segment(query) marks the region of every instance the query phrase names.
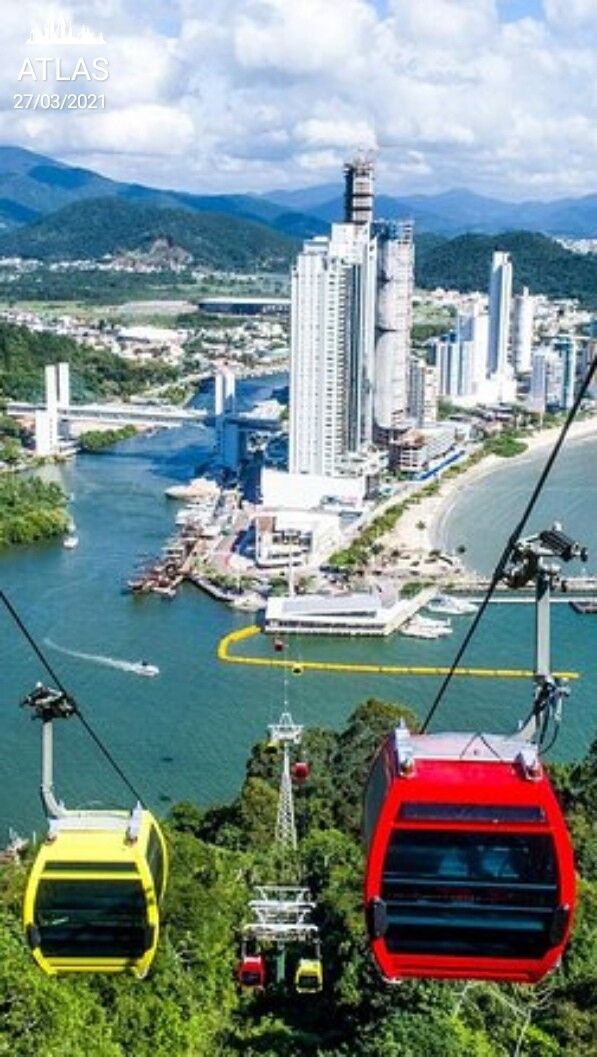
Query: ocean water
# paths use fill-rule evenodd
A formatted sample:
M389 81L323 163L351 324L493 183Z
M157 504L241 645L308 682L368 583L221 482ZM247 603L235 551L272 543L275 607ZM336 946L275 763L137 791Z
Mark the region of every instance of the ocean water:
M453 505L445 512L437 531L439 543L452 549L462 544L467 548L465 560L470 568L486 573L493 569L513 529L522 515L530 494L550 453L544 450L512 460L503 460L503 464L461 488ZM532 516L525 534L549 527L557 520L567 534L589 548L586 570L597 574L597 436L569 441L560 454ZM569 567L571 575L579 574L583 567L574 561Z
M185 798L204 805L231 798L240 786L249 749L282 708L284 680L279 670L226 665L216 660L217 643L226 632L251 622L251 615L234 613L186 585L175 601L123 595L120 587L138 563L156 554L172 529L177 505L163 497L168 484L187 479L204 459L213 439L209 431L189 428L126 441L108 455L79 457L73 465L45 470L73 494L72 510L81 540L78 549L66 552L58 542L15 550L0 555L0 582L41 643L48 638L47 656L129 778L153 808L163 814L172 802ZM38 798L40 729L19 707L20 699L46 674L3 610L0 615L0 839L11 824L25 834L44 826ZM289 704L298 722L340 727L359 702L372 695L408 704L423 716L437 688L438 679L308 673L288 679ZM465 543L474 565L489 564L511 522L509 508L521 503L537 469L530 459L508 467L479 486L480 501L465 491L444 526L447 541ZM597 672L597 619L579 617L563 605L554 609L554 653L556 666L577 669L583 677L575 686L557 751L560 759L582 755L595 732ZM69 807L127 803L131 797L74 718L56 729L56 788ZM532 687L523 682L455 679L438 714L436 728L509 730L528 710ZM455 618L455 635L437 643L394 637L388 641L330 639L291 640L292 657L402 664L448 664L471 618ZM560 517L569 532L596 546L595 445L571 445L547 503L550 518ZM534 616L530 606L496 606L491 608L467 659L471 665L531 666ZM139 678L125 667L142 659L159 666L161 675L153 679ZM262 379L242 385L246 402L267 396L272 386ZM270 656L272 645L266 638L251 641L245 649Z

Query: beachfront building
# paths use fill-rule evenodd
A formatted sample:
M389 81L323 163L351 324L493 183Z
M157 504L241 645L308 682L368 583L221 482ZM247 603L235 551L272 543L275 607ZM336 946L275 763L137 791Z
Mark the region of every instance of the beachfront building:
M394 465L399 471L415 477L436 472L453 457L457 457L461 448L457 442L458 425L451 420L426 426L422 428L415 428L408 431L396 447L394 454Z
M577 343L571 335L562 334L557 336L551 344L543 346L533 351L531 381L529 400L535 410L555 409L569 410L573 405L576 393L577 361Z
M372 402L374 367L377 258L376 243L369 224L333 224L330 237L318 237L307 241L293 269L291 296L289 469L291 473L335 476L347 456L360 454L371 445L373 416Z
M588 342L581 346L579 358L581 375L584 377L597 354L597 316L595 316L589 324ZM593 377L593 381L587 392L587 398L597 400L597 372Z
M489 324L487 376L504 377L506 373L509 335L512 288L512 266L509 253L497 251L493 254L490 274L489 295Z
M435 351L439 391L439 396L466 406L480 402L485 395L488 318L478 302L473 302L469 311L458 313L456 326L454 330L438 339L435 345Z
M576 388L577 356L577 345L573 335L559 335L554 342L554 350L560 358L562 367L562 382L561 405L563 409L568 410L573 406Z
M377 296L374 395L374 435L376 443L386 447L391 443L393 430L403 428L408 412L414 279L414 243L412 222L381 222L373 226L378 242Z
M555 350L547 346L543 346L533 351L529 404L533 410L542 413L547 409L558 409L562 406L564 373L562 359Z
M408 409L409 417L418 425L435 422L437 418L438 392L438 376L436 367L428 364L421 358L413 357L410 364L409 379L409 396ZM401 443L400 438L396 438L396 443Z
M535 298L529 294L528 287L524 287L522 293L517 295L514 300L512 331L512 343L514 367L517 374L528 374L531 369L535 308Z

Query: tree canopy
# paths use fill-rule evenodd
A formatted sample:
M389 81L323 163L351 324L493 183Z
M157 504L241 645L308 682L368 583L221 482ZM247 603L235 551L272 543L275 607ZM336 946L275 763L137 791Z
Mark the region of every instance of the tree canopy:
M302 996L276 986L260 995L241 994L234 982L240 932L253 882L264 879L274 865L270 844L280 766L261 743L253 749L242 789L233 803L204 810L190 803L174 806L166 827L173 867L159 952L151 975L142 983L128 977L48 978L32 962L20 933L19 908L26 868L18 865L0 867L0 1054L15 1057L218 1057L443 1057L510 1057L518 1045L520 1057L592 1057L597 1025L595 997L597 969L592 947L597 884L592 873L597 843L590 825L597 765L597 745L582 764L554 767L554 778L571 822L583 876L580 911L571 947L560 970L536 988L477 984L465 992L461 983L411 981L390 989L380 980L368 953L362 911L363 852L359 840L362 783L375 747L400 717L416 727L416 716L400 706L371 699L357 709L343 731L307 730L302 746L312 766L312 778L296 796L303 878L314 894L323 943L325 986L321 995Z

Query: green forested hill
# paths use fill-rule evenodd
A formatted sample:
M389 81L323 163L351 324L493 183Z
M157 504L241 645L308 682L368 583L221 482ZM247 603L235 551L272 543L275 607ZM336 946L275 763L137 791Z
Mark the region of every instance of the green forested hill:
M194 194L115 181L85 168L74 167L22 148L0 145L0 227L12 228L53 212L78 201L110 195L141 204L174 209L187 208L197 212L222 213L262 222L275 230L303 237L321 232L326 228L325 223L290 207L253 194Z
M440 239L436 236L422 236L417 245L416 264L416 281L421 288L432 289L439 286L463 291L488 290L491 255L496 250L509 251L512 257L514 290L518 291L526 284L532 293L542 293L555 298L576 297L588 306L597 308L597 255L583 255L570 252L552 239L539 234L521 231L495 236L468 234L452 239Z
M0 1054L19 1057L285 1057L513 1057L593 1057L597 1025L595 997L597 970L590 946L597 891L594 878L595 838L590 832L591 794L597 771L597 749L581 766L556 768L556 779L569 814L583 880L581 902L573 943L561 969L536 988L479 984L463 995L462 983L406 982L394 988L383 985L369 958L362 915L363 854L359 840L362 783L370 756L385 733L406 710L372 700L356 710L345 731L309 730L303 745L312 765L312 778L296 798L303 876L316 898L323 943L325 986L321 995L299 996L288 989L270 990L260 996L240 994L235 983L239 931L245 918L253 882L277 879L271 847L279 766L260 745L253 752L240 796L230 805L204 811L188 803L175 807L167 827L172 859L172 874L159 953L148 979L141 983L128 977L65 979L46 978L32 962L20 935L19 910L26 868L12 865L0 869ZM529 1020L520 1048L516 1051L527 1016Z
M250 270L261 268L285 268L299 245L295 240L260 223L222 213L199 213L183 208L168 208L150 204L142 204L115 197L104 197L77 202L25 226L0 236L0 256L19 256L44 260L95 259L132 250L149 250L156 239L164 239L190 253L198 264L217 269Z
M39 399L43 393L45 365L65 360L71 364L72 372L71 380L73 399L83 401L103 397L129 396L150 385L168 382L176 377L177 371L165 365L133 364L116 355L103 350L99 351L80 345L71 339L46 332L33 332L24 327L0 322L0 398L33 401Z

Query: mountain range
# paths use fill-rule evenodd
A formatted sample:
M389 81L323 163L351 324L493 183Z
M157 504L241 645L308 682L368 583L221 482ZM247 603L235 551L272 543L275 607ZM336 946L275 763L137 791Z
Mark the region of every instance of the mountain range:
M198 212L223 213L266 225L272 229L297 238L304 238L327 230L327 221L305 215L299 210L290 210L282 204L271 202L261 196L240 194L218 195L198 195L114 181L87 169L69 166L45 156L19 148L0 146L0 228L5 230L33 222L50 213L86 199L115 197L134 204Z
M287 270L305 237L328 231L330 222L341 217L343 203L336 184L294 191L274 191L267 195L195 195L112 181L89 170L70 167L34 153L12 148L0 148L0 245L0 256L34 258L48 261L102 258L135 251L155 256L156 249L217 270ZM423 288L441 286L463 290L486 289L490 256L494 249L511 251L516 289L528 284L532 292L558 297L577 297L590 308L597 305L597 255L572 253L533 226L570 234L594 234L597 230L597 196L547 203L506 204L462 190L438 195L397 199L381 194L376 199L378 216L414 217L416 228L416 283ZM515 225L526 230L510 230Z
M114 196L137 204L201 212L224 213L261 224L295 238L301 239L325 232L331 222L342 218L342 189L339 184L329 183L298 190L276 190L263 194L198 194L154 188L139 184L114 181L85 168L73 167L21 148L2 146L0 150L0 228L8 229L30 223L49 213L84 199ZM461 188L435 194L419 194L394 197L380 192L375 200L377 217L406 217L414 219L417 230L452 236L471 231L493 234L508 230L530 230L558 236L597 237L597 193L577 198L563 198L548 202L537 201L506 202Z
M383 193L376 196L376 215L381 218L407 217L414 220L416 230L452 236L467 232L496 233L509 230L529 230L552 235L581 238L597 237L597 193L578 198L567 198L546 202L531 200L520 202L508 202L477 194L463 187L436 194L393 197ZM340 219L342 212L342 189L340 185L324 184L317 187L294 191L273 191L265 194L264 199L287 208L308 213L311 217L328 222Z

